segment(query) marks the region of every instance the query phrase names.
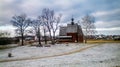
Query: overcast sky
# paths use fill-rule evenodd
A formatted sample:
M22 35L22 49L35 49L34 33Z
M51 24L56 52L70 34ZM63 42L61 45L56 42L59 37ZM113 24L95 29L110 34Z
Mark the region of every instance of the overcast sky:
M40 15L43 8L49 8L55 10L56 14L57 14L61 13L62 15L62 21L60 21L64 24L70 22L70 20L72 16L74 17L76 22L81 19L84 15L89 14L94 15L96 19L96 20L95 24L99 34L119 34L120 36L120 0L0 0L0 29L5 30L11 30L11 28L12 28L10 23L11 17L15 15L19 15L23 13L25 13L27 14L29 18L35 18L39 15Z

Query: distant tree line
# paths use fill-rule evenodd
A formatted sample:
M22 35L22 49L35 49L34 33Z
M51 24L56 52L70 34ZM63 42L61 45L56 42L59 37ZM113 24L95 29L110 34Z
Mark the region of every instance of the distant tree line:
M10 36L10 33L6 31L0 31L0 37L6 37Z
M10 43L12 43L12 39L8 36L10 36L10 33L6 31L0 31L0 45L12 44Z
M0 45L5 45L14 43L13 42L13 38L7 37L0 37Z

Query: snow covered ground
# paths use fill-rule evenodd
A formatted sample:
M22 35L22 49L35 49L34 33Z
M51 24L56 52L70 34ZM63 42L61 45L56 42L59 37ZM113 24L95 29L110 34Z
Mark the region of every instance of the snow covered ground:
M83 48L87 46L91 46L92 45L82 44L74 43L71 43L67 44L59 44L53 45L50 47L40 47L32 46L26 45L28 46L22 46L15 48L3 50L0 50L0 60L13 59L19 59L17 58L21 59L19 58L25 58L40 57L49 56L61 54L71 51L78 49ZM8 54L8 53L12 53L13 57L9 58L8 56L7 58Z
M25 60L19 61L3 62L0 63L0 67L113 67L120 66L120 43L104 43L104 44L94 47L87 49L83 51L67 55L54 57L45 58L41 59ZM4 50L0 50L0 60L9 59L7 58L7 54L10 50L12 52L14 57L10 58L12 59L28 57L34 57L41 56L54 55L66 52L73 50L74 50L86 47L86 46L90 46L92 45L79 44L73 43L75 44L71 43L73 44L69 44L69 46L66 46L66 44L57 44L51 47L42 47L44 48L37 47L33 47L25 46L9 49Z

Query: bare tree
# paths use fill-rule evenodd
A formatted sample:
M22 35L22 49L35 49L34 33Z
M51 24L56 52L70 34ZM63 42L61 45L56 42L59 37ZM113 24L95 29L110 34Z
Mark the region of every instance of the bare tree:
M53 22L53 12L54 14L53 10L52 10L45 8L44 8L42 12L42 17L44 21L43 23L46 27L49 32L50 40L52 40L52 36L50 23Z
M31 21L31 26L34 28L36 36L37 36L39 43L38 47L39 46L42 47L41 41L41 37L40 28L42 23L41 19L39 19Z
M82 26L84 31L84 36L85 34L84 39L86 44L87 42L87 37L88 35L92 35L96 33L96 29L95 31L96 28L94 24L95 22L95 17L87 14L87 15L82 18L81 21Z
M58 28L58 26L60 22L61 15L60 14L57 18L55 15L54 10L51 10L47 8L43 9L42 13L42 17L44 20L44 24L47 28L49 32L50 38L53 45L55 41L54 42L55 37L54 39L55 35L55 34ZM53 37L52 35L53 32Z
M21 36L21 40L22 39L21 45L24 45L23 41L24 37L24 32L29 25L30 21L31 20L26 18L26 14L22 14L18 16L16 16L16 15L12 17L11 24L12 22L13 26L14 26L17 28L17 32L18 30Z
M55 39L56 31L58 30L61 17L61 14L57 17L54 16L54 21L50 23L51 29L52 29L53 37L53 44L55 44Z

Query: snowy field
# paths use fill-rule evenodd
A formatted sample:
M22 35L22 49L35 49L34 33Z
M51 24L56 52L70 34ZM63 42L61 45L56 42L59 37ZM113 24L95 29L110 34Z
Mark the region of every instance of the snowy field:
M14 61L4 62L0 62L0 67L116 67L120 66L120 43L104 43L102 44L101 44L97 46L89 48L85 50L79 52L66 55L53 57L44 58L28 60ZM10 49L2 50L0 50L0 60L11 59L24 58L31 57L48 56L55 55L68 52L71 51L72 51L86 47L90 46L92 45L84 44L80 44L72 43L67 45L69 45L70 46L66 46L67 44L57 44L53 46L49 47L44 47L40 48L40 47L23 46ZM14 57L10 58L7 57L7 53L10 53L8 52L12 52L12 53ZM97 44L92 44L95 45Z
M54 55L63 54L67 52L68 52L82 48L87 47L92 45L82 44L74 43L70 43L68 44L61 44L51 45L51 47L39 47L27 45L26 46L22 46L14 48L2 50L0 50L0 60L13 59L29 58L36 57L52 56ZM12 53L13 57L9 58L8 56L7 58L8 54L8 53Z

